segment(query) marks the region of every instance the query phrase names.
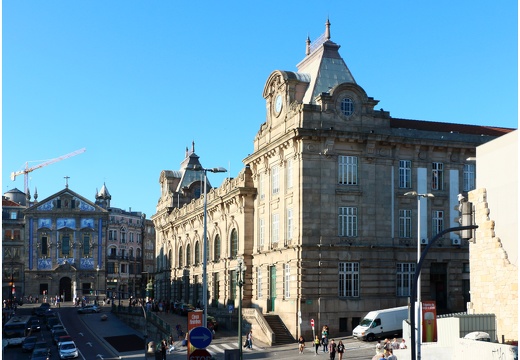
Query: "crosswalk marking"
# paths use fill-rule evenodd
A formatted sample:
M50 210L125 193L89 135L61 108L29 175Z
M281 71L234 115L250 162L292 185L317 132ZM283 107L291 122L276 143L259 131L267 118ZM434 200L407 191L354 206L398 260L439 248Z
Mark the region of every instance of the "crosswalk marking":
M236 349L238 348L237 344L234 344L222 343L220 344L211 344L205 349L212 355L221 354L225 353L225 350ZM176 351L183 352L187 351L186 347L179 347L181 348L176 347ZM257 349L252 349L255 350L259 350Z

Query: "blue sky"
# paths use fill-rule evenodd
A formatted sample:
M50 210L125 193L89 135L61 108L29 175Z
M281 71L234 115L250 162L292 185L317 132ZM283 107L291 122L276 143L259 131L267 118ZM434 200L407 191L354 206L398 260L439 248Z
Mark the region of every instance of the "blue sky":
M324 32L327 16L331 24L331 40L341 45L340 52L357 82L372 97L381 102L376 106L399 118L518 128L518 50L517 1L382 1L218 1L69 1L3 0L2 9L2 192L15 188L23 190L23 175L11 182L10 173L60 156L85 147L84 153L36 170L29 174L29 188L32 194L36 186L41 200L63 189L68 175L70 189L93 201L96 192L105 182L112 196L112 206L153 215L160 193L158 180L162 170L177 170L193 140L203 167L227 167L234 178L243 166L242 160L253 151L253 140L266 116L262 91L268 76L275 70L296 70L296 65L305 57L305 38L316 39ZM212 185L219 187L226 175L209 174Z

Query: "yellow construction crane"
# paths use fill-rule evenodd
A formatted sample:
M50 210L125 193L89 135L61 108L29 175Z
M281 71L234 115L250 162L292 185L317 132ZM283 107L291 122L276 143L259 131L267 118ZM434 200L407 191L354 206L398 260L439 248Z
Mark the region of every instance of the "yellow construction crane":
M77 150L68 154L46 161L38 165L28 168L28 162L25 163L25 169L15 172L11 172L11 180L15 180L18 175L24 174L24 193L27 194L28 190L28 174L35 170L43 167L60 161L77 155L82 153L86 151L86 147L81 149Z

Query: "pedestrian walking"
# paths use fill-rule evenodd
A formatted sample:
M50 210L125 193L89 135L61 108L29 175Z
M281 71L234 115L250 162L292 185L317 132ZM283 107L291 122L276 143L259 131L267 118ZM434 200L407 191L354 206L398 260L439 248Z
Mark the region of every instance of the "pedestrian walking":
M376 355L382 354L383 352L383 347L380 341L381 340L378 340L376 345L375 347Z
M318 335L316 335L314 341L315 351L315 355L319 354L318 353L318 351L321 345L321 340L320 340Z
M323 353L329 352L328 351L328 338L322 336L321 342L322 342L323 349Z
M301 334L298 340L299 348L299 353L302 354L303 354L303 353L305 346L305 341L302 335Z
M252 330L248 333L247 338L247 348L248 348L252 350L253 349L252 345L253 347L253 339Z
M167 345L166 340L163 339L161 342L161 358L162 360L166 360L167 348L168 348Z
M342 341L340 339L337 345L337 351L339 359L340 360L342 360L345 347Z
M330 354L330 360L335 360L336 348L337 346L333 339L331 339L328 346L329 356Z

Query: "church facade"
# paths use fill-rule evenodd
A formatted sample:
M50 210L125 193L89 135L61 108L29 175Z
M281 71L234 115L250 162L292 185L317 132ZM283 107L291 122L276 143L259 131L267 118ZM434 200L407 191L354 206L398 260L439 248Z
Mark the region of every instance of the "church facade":
M237 176L208 191L205 205L200 177L203 168L194 152L187 152L179 171L163 171L160 178L161 196L152 219L156 227L158 268L155 291L156 298L196 303L202 300L204 209L207 205L207 255L208 305L216 309L238 306L237 287L237 270L240 263L244 263L243 307L256 309L261 314L277 314L295 339L302 333L308 339L312 334L310 320L314 319L317 328L328 324L331 334L349 334L365 314L371 310L407 305L418 253L432 238L445 229L456 226L458 194L465 196L475 188L475 147L511 131L507 129L393 118L388 111L375 109L378 101L368 95L356 81L339 52L340 46L330 40L330 25L327 21L325 34L313 44L307 39L306 57L297 65L297 71L273 71L262 90L266 103L266 120L254 138L254 152L244 159L244 168ZM469 265L468 242L453 232L441 238L431 250L423 266L420 289L423 300L435 301L438 313L465 311L469 298ZM195 156L196 166L189 165Z
M61 301L71 301L77 297L94 296L99 293L106 277L105 254L108 217L108 211L71 190L68 187L41 201L34 203L25 210L25 243L27 256L25 266L25 296L31 295L50 302L52 298L59 297Z

